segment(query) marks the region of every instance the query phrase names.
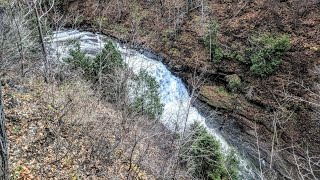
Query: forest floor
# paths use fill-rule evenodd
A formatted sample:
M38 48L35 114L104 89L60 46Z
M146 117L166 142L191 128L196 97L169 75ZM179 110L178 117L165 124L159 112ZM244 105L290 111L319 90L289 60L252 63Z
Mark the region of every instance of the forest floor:
M96 93L91 90L89 83L77 78L61 84L47 84L43 82L42 78L28 77L23 78L10 74L1 77L1 81L4 87L4 101L9 153L9 166L11 179L27 180L36 179L149 179L155 179L154 174L159 174L160 168L168 166L165 161L171 146L170 142L171 136L161 124L152 122L144 118L130 119L130 125L121 122L122 113L109 103L100 101Z

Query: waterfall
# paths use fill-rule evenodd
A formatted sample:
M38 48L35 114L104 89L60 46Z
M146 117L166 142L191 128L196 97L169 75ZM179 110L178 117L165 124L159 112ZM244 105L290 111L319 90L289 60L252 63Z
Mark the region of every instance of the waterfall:
M161 87L159 88L161 102L164 106L164 110L161 117L161 122L170 130L183 129L185 124L187 127L196 122L198 122L204 126L221 145L223 153L228 153L232 148L220 134L217 130L208 127L205 122L205 117L202 116L195 107L190 106L191 98L187 89L182 80L172 74L162 62L149 58L134 50L125 47L119 43L115 43L117 49L121 52L122 56L129 67L132 69L134 73L139 73L140 70L146 70L148 74L155 78ZM53 35L47 38L49 45L49 57L53 59L57 59L61 62L63 62L63 58L68 56L69 49L72 47L70 41L77 40L80 44L81 49L90 56L96 55L103 47L108 38L105 36L88 32L83 32L76 30L66 30L64 31L57 31L53 33ZM239 155L237 155L239 160L240 179L257 179L257 176L253 167L247 160Z

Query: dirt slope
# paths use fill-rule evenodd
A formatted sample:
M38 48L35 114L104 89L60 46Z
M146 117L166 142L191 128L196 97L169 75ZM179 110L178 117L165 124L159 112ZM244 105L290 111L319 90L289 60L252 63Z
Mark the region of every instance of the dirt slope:
M128 127L121 120L121 111L115 109L113 105L106 102L101 102L88 83L79 79L74 79L62 84L45 84L42 79L33 77L22 78L11 74L2 76L0 80L4 88L4 100L7 132L8 140L10 179L19 180L45 179L155 179L161 172L161 167L167 166L165 157L169 157L172 137L161 124L152 122L140 117ZM130 153L133 153L131 170L129 168ZM179 174L188 180L185 172ZM136 143L136 139L141 140ZM131 147L135 147L134 152Z

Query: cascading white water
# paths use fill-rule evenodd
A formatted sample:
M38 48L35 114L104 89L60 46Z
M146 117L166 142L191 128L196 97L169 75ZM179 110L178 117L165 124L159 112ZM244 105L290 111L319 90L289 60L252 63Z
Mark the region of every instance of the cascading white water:
M140 70L146 70L148 74L155 78L160 86L159 92L161 101L164 105L164 111L161 117L162 122L169 130L183 129L184 125L188 126L197 121L201 124L220 142L222 149L225 154L232 149L232 148L218 132L214 129L208 128L205 122L205 117L202 116L195 107L190 106L191 98L187 89L180 78L173 75L166 67L163 63L149 58L134 50L124 47L117 43L114 44L121 53L125 61L134 73L139 73ZM108 38L102 35L96 34L89 32L82 32L75 30L66 30L64 31L55 31L51 37L47 37L49 45L49 57L53 59L57 59L63 62L63 58L68 56L69 49L72 48L69 41L74 40L80 43L81 50L87 53L88 55L93 56L100 52ZM246 160L238 155L240 162L239 168L240 170L240 179L257 179L256 173Z

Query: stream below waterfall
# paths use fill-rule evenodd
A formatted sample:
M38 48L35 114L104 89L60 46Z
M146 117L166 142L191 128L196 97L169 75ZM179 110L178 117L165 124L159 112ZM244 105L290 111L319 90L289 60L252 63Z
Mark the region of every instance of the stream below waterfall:
M160 120L170 131L178 128L182 129L184 125L188 126L196 121L203 125L220 143L224 154L233 149L219 133L219 129L210 128L206 125L205 118L198 112L197 108L190 106L191 100L188 90L181 79L173 75L162 62L149 58L142 54L134 50L128 48L118 43L114 42L128 66L132 69L134 73L139 73L140 70L146 70L148 74L155 78L161 87L159 88L161 102L164 106L164 110ZM52 36L47 37L49 52L49 58L53 59L57 59L63 63L63 58L68 56L69 50L72 46L70 44L70 40L77 40L80 44L81 49L90 56L94 56L101 51L106 41L110 39L106 36L89 32L85 32L76 30L65 30L61 31L55 31ZM239 179L258 179L256 171L253 165L240 155L238 155L239 161L239 168L240 170Z

